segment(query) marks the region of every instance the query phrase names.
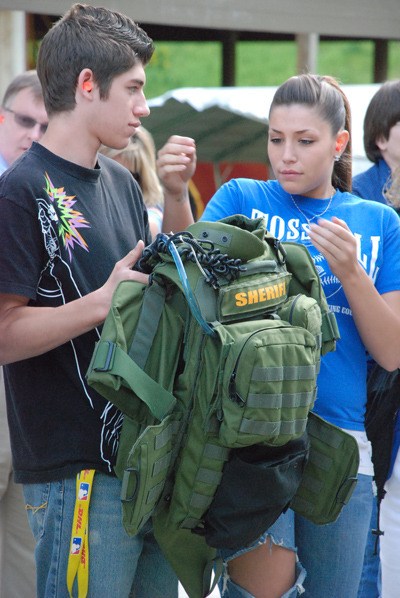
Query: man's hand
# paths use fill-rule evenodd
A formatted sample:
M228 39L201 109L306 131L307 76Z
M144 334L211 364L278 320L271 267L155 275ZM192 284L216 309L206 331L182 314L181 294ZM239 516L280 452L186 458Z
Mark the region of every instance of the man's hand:
M148 280L147 275L131 269L141 255L144 245L143 241L139 241L135 248L124 257L116 263L106 283L100 288L80 298L55 308L28 306L28 298L21 296L0 294L0 364L10 363L42 354L63 344L103 323L110 309L113 294L120 281L131 280L146 284Z
M99 291L102 294L107 314L110 307L113 294L119 283L126 280L131 280L141 282L147 285L148 279L148 275L137 271L132 270L132 268L141 256L144 247L144 243L141 239L137 244L135 248L131 250L128 254L116 263L107 281Z

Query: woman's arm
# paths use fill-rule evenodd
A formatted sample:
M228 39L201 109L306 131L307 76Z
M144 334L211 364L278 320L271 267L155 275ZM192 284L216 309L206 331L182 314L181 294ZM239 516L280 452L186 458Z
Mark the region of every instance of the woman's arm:
M196 151L194 139L173 135L167 142L158 152L157 165L157 172L162 184L164 192L164 210L162 230L167 233L172 232L177 232L185 229L193 222L193 218L189 198L188 184L195 171L196 165Z
M400 367L400 290L380 295L371 279L357 260L357 245L356 240L345 222L335 216L331 221L321 220L316 224L311 224L309 236L314 245L326 258L332 272L340 281L351 309L356 326L365 346L376 361L385 369L391 371Z

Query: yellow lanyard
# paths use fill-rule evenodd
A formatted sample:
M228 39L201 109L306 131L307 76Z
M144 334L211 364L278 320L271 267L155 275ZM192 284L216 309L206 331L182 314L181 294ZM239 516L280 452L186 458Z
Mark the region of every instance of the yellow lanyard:
M88 592L89 576L89 549L88 534L89 508L95 470L83 470L77 475L76 482L76 496L69 555L67 573L67 584L69 593L72 598L72 590L75 578L77 576L78 590L78 598L86 598Z

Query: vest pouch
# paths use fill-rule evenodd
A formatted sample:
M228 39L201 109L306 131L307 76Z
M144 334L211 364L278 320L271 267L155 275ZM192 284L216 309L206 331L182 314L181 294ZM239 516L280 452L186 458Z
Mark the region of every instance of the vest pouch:
M137 439L126 457L126 445L124 441L124 436L132 438L132 427L136 423L125 417L121 438L121 444L119 449L116 470L118 476L122 481L121 497L123 516L123 524L128 534L133 535L137 534L153 513L161 496L173 458L174 437L178 429L180 417L178 412L167 416L160 424L147 426Z
M302 437L281 447L269 447L257 445L240 449L232 449L229 460L224 467L222 478L210 507L204 518L204 528L192 531L201 533L209 546L217 548L239 549L252 543L275 522L282 512L287 509L301 481L308 453L308 440L306 432Z
M316 300L303 294L299 294L289 297L285 303L277 309L278 316L283 320L289 322L292 326L303 327L313 334L316 340L318 352L317 373L319 372L320 360L320 356L322 348L322 317L321 310Z
M317 338L319 338L321 334L322 320L321 311L319 306L315 299L302 294L298 294L288 298L284 305L278 308L277 313L279 317L294 326L301 326L305 328Z
M259 443L273 446L279 446L303 435L306 429L308 414L314 403L316 392L316 378L319 353L316 340L313 334L301 327L295 327L278 319L267 319L260 321L237 322L231 325L225 325L225 330L232 338L225 364L218 399L221 423L219 437L221 444L233 448L237 448ZM223 332L216 327L216 332Z
M359 452L357 442L351 435L313 413L310 413L307 428L310 441L310 454L301 483L290 505L294 511L316 524L327 524L335 521L353 493L357 480L357 475L359 463Z

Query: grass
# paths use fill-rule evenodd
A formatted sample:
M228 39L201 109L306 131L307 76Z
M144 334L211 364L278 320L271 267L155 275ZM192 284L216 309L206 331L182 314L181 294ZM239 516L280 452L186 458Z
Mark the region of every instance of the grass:
M171 89L196 86L212 87L221 85L222 49L218 42L158 42L156 46L156 51L151 63L147 69L147 77L146 94L148 98L156 97ZM237 46L236 59L236 86L278 85L296 73L296 46L294 42L239 42ZM318 73L333 75L345 84L373 83L373 67L374 45L369 41L339 41L335 42L319 42ZM400 41L389 42L388 79L400 78Z

